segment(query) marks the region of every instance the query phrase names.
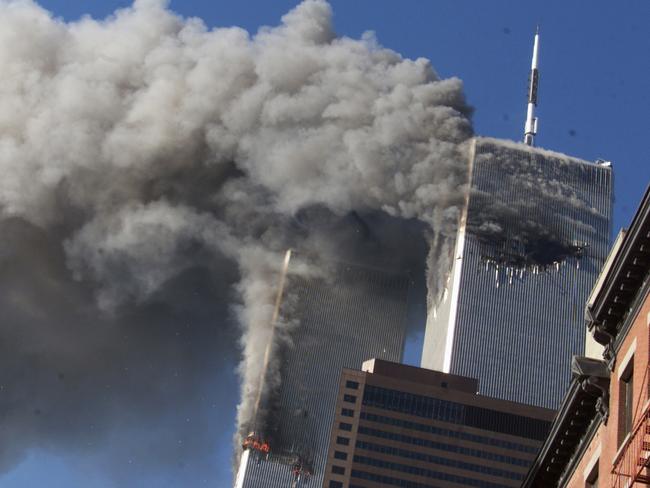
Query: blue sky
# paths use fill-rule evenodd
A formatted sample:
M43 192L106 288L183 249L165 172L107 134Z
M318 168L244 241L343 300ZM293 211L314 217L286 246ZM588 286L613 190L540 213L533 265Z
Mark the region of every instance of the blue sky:
M590 160L600 158L613 161L615 172L615 195L614 230L627 225L650 178L646 134L649 129L650 99L648 84L650 77L650 38L647 25L650 20L650 3L645 0L574 2L556 0L534 3L499 0L489 2L448 0L428 1L332 0L337 33L357 38L366 30L374 31L380 43L410 58L427 57L441 77L457 76L463 80L469 103L475 107L474 126L478 134L519 140L523 131L528 73L535 25L539 24L541 35L538 145ZM204 427L215 433L214 451L196 465L197 469L164 468L155 475L133 472L140 477L137 487L229 486L231 440L237 397L234 356L224 359L218 381L211 386L219 406L197 414L199 419L210 419ZM18 466L0 478L0 486L10 488L37 486L60 487L107 487L121 486L101 471L102 459L85 455L78 445L64 456L40 445ZM294 1L242 0L186 0L170 2L170 8L184 16L198 16L210 27L239 25L253 33L262 25L276 25L283 14L299 2ZM68 0L42 0L39 4L69 22L85 14L101 18L131 2L114 0L79 2ZM407 360L417 362L417 342L411 342ZM112 439L114 445L128 444L128 439ZM130 460L124 456L125 470Z

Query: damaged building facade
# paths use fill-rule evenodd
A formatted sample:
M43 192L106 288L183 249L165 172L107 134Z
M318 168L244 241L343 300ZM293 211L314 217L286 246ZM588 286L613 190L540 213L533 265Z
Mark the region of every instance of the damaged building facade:
M610 232L613 178L611 164L602 162L591 163L561 154L507 141L477 137L470 152L470 190L461 220L445 289L439 300L430 300L421 367L479 379L480 394L547 408L557 408L566 389L572 356L584 352L584 322L581 308L595 282L607 254Z
M437 301L430 298L421 367L476 379L481 396L552 409L558 407L568 381L572 355L584 352L584 327L582 307L604 261L609 243L613 180L611 164L594 164L556 153L507 141L476 137L472 143L468 163L471 184L455 241L451 269L447 270L446 288ZM281 387L268 399L268 415L254 433L260 439L248 439L250 443L267 444L264 451L244 449L235 487L323 485L339 378L343 368L356 368L370 356L398 363L401 359L407 324L410 279L404 273L348 264L327 265L323 276L306 276L291 272L301 266L293 259L288 268L288 286L291 308L289 316L299 322L280 356Z
M400 362L405 339L410 282L408 274L390 272L347 263L310 263L310 274L299 272L304 265L303 256L294 254L289 262L283 308L287 320L297 322L288 343L279 351L281 386L271 393L264 408L268 412L254 428L259 439L252 440L269 446L263 451L247 447L243 452L235 487L240 488L322 486L330 431L334 415L339 377L343 368L356 366L369 356Z
M650 486L650 378L648 373L650 341L650 191L647 190L628 230L622 232L614 245L596 285L587 302L586 315L590 339L601 348L589 347L590 357L575 358L572 370L573 378L550 432L522 486L526 488L568 487L572 488L595 487L620 488Z

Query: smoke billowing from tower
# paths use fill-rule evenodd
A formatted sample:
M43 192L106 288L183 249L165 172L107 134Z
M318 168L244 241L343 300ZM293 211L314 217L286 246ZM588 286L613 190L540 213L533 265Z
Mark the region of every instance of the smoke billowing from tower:
M426 59L408 60L380 46L371 33L358 40L335 36L330 7L324 0L308 0L284 16L279 27L261 29L254 37L238 28L208 30L198 19L182 19L168 10L163 0L139 0L102 22L86 18L70 24L56 19L33 2L0 1L0 173L0 268L2 328L0 332L0 425L3 441L0 450L0 468L8 469L31 447L58 448L101 445L118 422L150 422L153 414L163 418L175 410L171 398L192 398L192 386L207 380L206 366L218 351L233 311L240 328L242 395L238 421L243 431L250 424L259 390L261 359L269 339L282 250L303 245L324 253L346 240L300 224L301 215L316 223L352 212L380 212L427 223L431 233L430 294L436 296L462 204L467 174L463 143L473 134L460 80L440 80ZM272 357L267 375L269 389L279 381ZM175 453L141 454L153 464ZM209 326L178 325L188 317ZM277 337L287 338L292 325L288 323Z

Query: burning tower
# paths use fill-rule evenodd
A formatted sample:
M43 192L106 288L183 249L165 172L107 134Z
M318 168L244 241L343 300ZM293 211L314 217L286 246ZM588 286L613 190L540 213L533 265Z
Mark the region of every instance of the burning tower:
M410 281L408 275L344 263L309 262L310 273L298 272L305 267L305 256L287 253L280 308L284 320L295 323L289 343L282 345L276 353L282 360L278 371L282 378L280 387L266 396L259 408L266 413L244 441L244 449L235 484L236 488L322 486L331 426L337 397L337 388L341 370L353 366L374 355L394 362L401 359L405 336Z
M531 147L538 129L534 111L537 101L539 33L535 38L524 140L523 144L487 138L475 138L469 158L470 189L459 228L444 291L440 300L430 304L422 361L423 367L479 379L480 394L556 409L567 383L572 355L583 354L585 333L582 308L604 262L609 244L613 178L611 164L600 161L594 164L558 153Z

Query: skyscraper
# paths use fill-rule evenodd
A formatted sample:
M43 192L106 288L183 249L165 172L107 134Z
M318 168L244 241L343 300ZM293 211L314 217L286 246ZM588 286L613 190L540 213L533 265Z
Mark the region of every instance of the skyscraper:
M582 308L604 262L609 244L613 178L611 165L605 162L591 163L561 154L507 141L477 137L469 154L470 189L457 236L451 269L440 271L447 274L446 288L439 303L433 304L427 320L422 361L423 367L479 379L480 394L555 409L562 398L569 376L571 359L574 354L583 354L585 333Z
M319 273L307 275L291 271L300 267L299 259L293 257L288 266L286 301L284 312L297 325L291 336L291 343L282 350L281 384L276 393L264 434L269 439L270 449L268 457L251 450L245 451L236 486L246 488L300 486L309 477L309 486L317 487L322 485L330 431L335 409L338 382L342 368L358 365L366 358L375 356L393 361L400 361L405 337L409 281L408 275L402 273L396 274L361 266L344 263L310 264L319 268Z

